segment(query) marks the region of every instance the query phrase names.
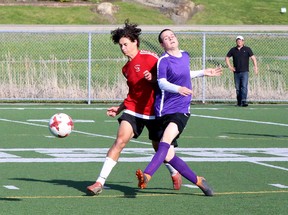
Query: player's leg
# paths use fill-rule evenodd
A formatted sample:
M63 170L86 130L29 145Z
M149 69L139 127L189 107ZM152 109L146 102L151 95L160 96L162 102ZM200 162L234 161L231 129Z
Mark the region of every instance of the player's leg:
M152 140L152 145L155 151L156 152L158 148L159 142L163 135L163 131L164 132L162 129L158 129L162 126L163 126L162 122L158 122L158 120L154 119L156 120L147 120L146 122L146 126L148 130L149 134L149 139ZM164 164L169 172L171 176L173 187L174 190L178 190L181 188L182 182L182 178L178 171L165 161ZM171 146L173 149L174 152L174 147L177 147L177 142L176 140L172 142Z
M177 175L178 171L169 164L168 162L164 161L164 164L168 170L171 176L172 177L176 175ZM152 144L155 151L156 152L158 148L159 142L160 141L152 141ZM172 144L171 146L173 149L174 152L174 147Z
M109 157L115 161L117 162L119 158L122 151L127 144L134 135L134 133L132 127L130 123L124 120L122 121L121 122L118 131L116 141L115 139L114 143L107 153L107 157Z
M112 146L109 150L99 175L96 181L93 185L87 187L87 191L91 194L93 195L97 195L102 192L103 187L107 179L115 165L116 165L121 153L123 149L129 141L134 135L132 127L130 123L124 120L122 120L118 129L117 137Z
M198 186L203 192L207 196L213 196L213 191L208 184L205 179L205 178L197 176L189 167L184 161L175 155L174 147L169 147L166 154L165 160L175 168L182 175L187 179ZM184 129L188 121L190 114L179 114L178 113L167 117L170 122L164 132L163 139L162 137L161 141L173 142L172 141L177 139ZM147 184L151 177L154 173L153 161L159 166L157 158L154 160L155 156L160 150L161 146L166 147L165 143L160 141L158 150L145 170L144 173L139 169L135 172L138 179L138 187L142 189L146 188Z
M200 176L197 176L193 171L182 159L175 155L169 162L181 175L191 182L199 187L206 196L213 196L214 194L213 190L208 184L205 178ZM144 172L144 174L139 168L136 172L136 176L138 177L138 187L142 189L145 189L149 180L152 178Z
M174 168L178 170L181 175L191 182L199 187L203 192L206 196L213 196L213 191L204 178L196 175L193 171L182 159L175 155L169 162Z
M173 185L173 189L176 190L180 190L182 183L182 178L180 173L168 163L169 162L164 161L164 164L169 172L170 173ZM159 142L157 141L152 141L153 149L154 147L155 152L157 151ZM170 148L172 148L172 152L174 152L174 145L171 145ZM169 151L170 151L169 149L168 153L169 155Z
M154 155L152 159L145 169L143 175L143 173L139 168L136 172L136 175L138 179L138 187L142 189L146 188L148 182L164 161L167 155L170 148L170 145L175 137L179 134L177 124L171 121L165 129L162 139L159 143L157 152Z
M180 174L188 180L197 185L203 192L206 196L211 196L213 195L213 191L203 177L198 177L193 171L182 159L175 155L175 152L167 155L166 160L167 161L177 170L178 170ZM176 138L182 133L190 117L190 114L174 114L176 115L172 116L172 120L176 122L178 127L179 133ZM168 151L172 152L172 148Z

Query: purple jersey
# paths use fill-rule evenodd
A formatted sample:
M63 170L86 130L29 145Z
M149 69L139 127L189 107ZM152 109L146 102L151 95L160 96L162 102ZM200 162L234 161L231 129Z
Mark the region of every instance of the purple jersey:
M192 90L192 85L190 75L190 57L188 53L184 51L181 51L182 55L181 57L177 57L169 55L168 53L164 53L158 61L157 66L157 79L165 78L169 82L180 86L184 86ZM191 95L187 96L183 96L178 93L173 93L169 92L159 89L156 93L155 108L155 112L156 116L160 117L167 114L178 113L190 113L190 104L192 97Z

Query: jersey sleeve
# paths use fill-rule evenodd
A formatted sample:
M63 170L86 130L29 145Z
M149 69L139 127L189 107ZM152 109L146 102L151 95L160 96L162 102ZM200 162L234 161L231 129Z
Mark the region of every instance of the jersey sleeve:
M165 58L161 58L158 60L157 67L157 79L161 79L163 78L167 79L167 69L168 65L166 60Z
M232 49L230 49L226 55L226 57L231 57L232 55Z
M254 54L251 48L247 47L248 51L249 57L253 56Z

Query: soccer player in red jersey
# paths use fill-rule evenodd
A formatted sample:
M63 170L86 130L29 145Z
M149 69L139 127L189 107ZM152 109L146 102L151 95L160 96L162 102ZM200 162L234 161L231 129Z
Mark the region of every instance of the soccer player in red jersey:
M127 96L122 103L118 106L111 107L107 109L107 115L113 117L117 116L121 112L123 111L122 115L118 118L119 126L116 139L110 149L109 149L101 171L95 183L87 187L88 194L97 195L102 192L106 180L115 165L116 165L122 150L132 138L137 138L142 132L145 126L148 130L150 139L155 150L157 150L158 144L159 142L157 133L158 131L158 127L155 122L154 109L154 92L157 86L156 74L157 72L157 64L158 58L156 54L149 51L139 50L140 42L139 37L141 33L141 29L135 24L131 24L126 19L124 28L118 28L111 32L112 39L115 44L119 44L121 51L129 59L122 69L123 74L127 80L129 91ZM166 165L171 174L174 189L179 190L182 183L181 175L168 163ZM176 140L174 144L176 147Z

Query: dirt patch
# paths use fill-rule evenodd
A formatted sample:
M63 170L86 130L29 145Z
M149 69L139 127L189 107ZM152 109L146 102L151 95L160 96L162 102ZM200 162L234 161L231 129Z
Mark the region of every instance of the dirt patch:
M175 24L185 24L188 20L192 18L192 16L199 12L204 10L204 6L202 5L196 5L193 1L187 0L132 0L125 0L128 2L137 2L144 5L158 9L161 13L165 14L168 17L173 20Z

